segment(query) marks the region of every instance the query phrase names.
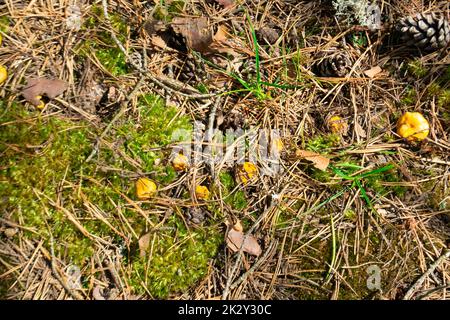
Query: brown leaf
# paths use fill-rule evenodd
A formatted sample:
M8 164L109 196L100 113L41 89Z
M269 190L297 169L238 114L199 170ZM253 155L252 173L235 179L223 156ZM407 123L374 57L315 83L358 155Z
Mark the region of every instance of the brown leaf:
M228 33L226 27L222 25L220 25L217 27L217 31L214 35L213 38L214 42L218 42L225 41L228 39Z
M244 242L244 235L242 231L238 231L231 227L227 235L227 246L234 252L238 252L243 244L242 250L252 255L259 256L262 252L261 248L256 239L252 235L248 235Z
M300 150L296 150L296 156L300 158L303 158L307 160L312 162L314 166L315 167L320 170L325 171L330 163L330 159L327 158L317 153L309 151L298 149Z
M367 136L366 132L361 125L357 122L355 122L354 126L355 132L356 130L357 135L363 138L366 138Z
M224 8L228 8L233 6L234 4L234 0L215 0L215 2L216 2L224 7Z
M151 42L154 46L159 48L162 49L166 49L168 48L167 43L161 38L163 37L158 36L155 36L151 37Z
M209 51L213 52L224 53L229 54L235 57L240 55L238 52L243 52L251 55L254 53L245 49L247 48L239 47L232 38L230 40L230 35L226 27L220 24L217 28L217 32L213 35L213 40L209 47Z
M141 258L145 256L146 252L147 251L149 247L150 241L151 232L149 232L142 236L141 237L138 242L139 245L140 255Z
M382 71L381 67L377 66L374 67L368 70L364 71L364 73L367 77L372 78L373 78L377 75L382 72Z
M37 79L30 79L25 87L22 92L23 97L30 103L38 107L41 102L39 97L44 95L51 99L52 99L63 93L68 87L67 82L57 79L35 78Z
M209 50L209 46L213 41L213 37L212 32L209 26L208 19L204 17L196 18L181 18L177 17L172 20L171 26L174 31L182 35L186 39L186 43L188 47L194 50L201 52L205 52Z

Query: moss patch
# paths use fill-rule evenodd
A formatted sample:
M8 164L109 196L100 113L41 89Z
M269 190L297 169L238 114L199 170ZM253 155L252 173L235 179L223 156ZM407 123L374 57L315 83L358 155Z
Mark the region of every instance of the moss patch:
M155 158L163 158L165 154L160 149L170 143L173 132L179 129L189 132L191 128L188 117L179 117L177 108L166 107L162 100L154 96L147 95L140 98L138 107L139 117L133 116L117 125L105 139L115 143L114 151L103 146L93 162L85 161L91 152L99 132L82 121L74 121L64 118L43 116L33 110L29 111L22 105L15 103L6 108L6 103L0 102L0 109L5 110L0 127L0 196L3 200L1 210L9 213L9 218L35 230L37 234L29 232L24 235L31 239L44 240L48 247L50 235L54 238L56 255L83 268L96 250L94 243L87 237L67 217L72 214L89 233L120 246L125 242L120 233L132 238L131 232L118 216L118 207L134 232L139 235L146 231L146 221L126 200L122 194L134 200L134 180L120 176L120 171L137 171L132 163L139 163L141 172L150 172L161 187L175 179L176 175L170 166L155 165ZM150 257L139 258L139 252L128 252L131 273L128 280L136 292L147 291L141 286L146 285L149 292L155 297L164 297L176 291L185 290L205 275L210 259L214 256L223 236L217 226L210 226L193 230L186 229L182 219L175 214L165 223L163 231L155 232L156 245ZM153 204L147 203L142 205L142 210L152 210ZM159 216L149 214L150 218L155 224L159 222ZM150 268L143 269L146 264L151 258ZM102 218L95 216L94 211L100 212ZM133 161L124 161L125 156ZM105 166L114 170L104 170Z
M102 9L98 6L93 6L90 13L83 26L84 32L90 32L89 38L81 43L76 49L77 52L81 58L85 57L89 54L94 54L103 67L114 76L119 76L129 73L129 67L126 62L126 58L122 51L117 46L111 36L110 31L101 31L98 26L106 23L103 14ZM110 14L111 25L118 39L123 43L125 42L129 31L128 29L128 25L119 14Z

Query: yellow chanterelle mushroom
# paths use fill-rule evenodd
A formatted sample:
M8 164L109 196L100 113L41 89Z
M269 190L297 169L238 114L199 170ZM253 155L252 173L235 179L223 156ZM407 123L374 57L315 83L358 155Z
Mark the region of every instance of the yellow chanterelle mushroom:
M237 172L237 179L245 185L246 184L255 177L258 173L258 169L255 164L254 164L250 162L245 162L240 166L238 167Z
M152 196L156 194L157 190L157 186L155 182L147 178L143 177L144 178L139 178L136 182L136 194L139 199L143 200L151 198Z
M195 190L196 198L200 200L206 200L209 198L210 194L210 192L206 186L198 185Z
M407 112L401 116L398 120L397 125L397 134L403 138L404 138L410 142L419 141L424 140L428 136L430 127L428 121L424 118L422 114L418 112Z

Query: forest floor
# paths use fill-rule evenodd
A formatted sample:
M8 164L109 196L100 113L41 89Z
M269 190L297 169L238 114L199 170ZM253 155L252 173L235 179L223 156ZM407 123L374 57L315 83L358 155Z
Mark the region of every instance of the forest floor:
M9 299L449 299L450 293L450 47L427 53L401 43L394 27L405 16L432 12L450 20L449 1L389 0L377 1L381 14L380 29L360 26L353 15L337 15L331 1L244 0L98 0L4 0L0 2L0 64L9 72L0 89L0 298ZM409 142L397 134L397 120L407 112L419 112L429 121L429 135L421 141ZM352 66L344 76L322 76L317 66L325 60L342 53ZM154 185L157 189L142 196L140 190Z

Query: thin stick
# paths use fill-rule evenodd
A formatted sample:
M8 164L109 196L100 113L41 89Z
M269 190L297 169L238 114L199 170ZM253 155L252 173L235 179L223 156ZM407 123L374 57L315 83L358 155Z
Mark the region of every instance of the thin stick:
M264 255L256 261L248 271L241 276L230 286L230 290L231 290L235 289L238 285L247 279L267 258L272 251L273 248L275 248L278 242L276 240L275 243L272 242L269 247L266 251Z
M77 300L84 300L83 296L74 290L72 290L61 276L58 271L57 271L55 262L56 258L54 252L54 247L53 238L51 235L50 243L50 247L51 253L50 251L51 256L50 261L52 271L54 275L54 276L63 287L68 294L73 298Z
M434 271L442 262L450 257L450 250L446 250L433 264L431 264L427 271L415 282L407 292L403 298L403 300L409 300L418 288L422 285L425 280L430 274L434 272Z
M181 92L179 88L172 88L168 86L174 86L174 84L166 81L159 79L153 76L146 70L137 64L133 59L129 59L128 53L113 31L113 30L108 12L108 5L107 0L102 0L103 8L103 13L109 28L111 36L113 40L125 56L130 64L144 76L155 84L159 86L167 91L171 93L175 93L188 98L199 99L210 98L215 96L218 94L209 94L189 93L189 94Z
M226 286L222 295L222 300L226 300L230 290L233 279L233 277L236 272L239 265L240 265L243 253L244 244L247 238L267 215L270 210L276 206L272 202L271 205L263 212L244 236L243 240L238 253L238 256L235 263L234 264L232 271L227 280Z
M212 105L211 110L209 117L209 119L207 131L207 141L210 146L212 146L212 142L214 134L214 121L216 116L216 112L221 100L221 97L218 97L215 103ZM212 177L212 181L215 181L215 174L214 159L212 150L210 148L211 154L211 158L209 162L211 177Z

